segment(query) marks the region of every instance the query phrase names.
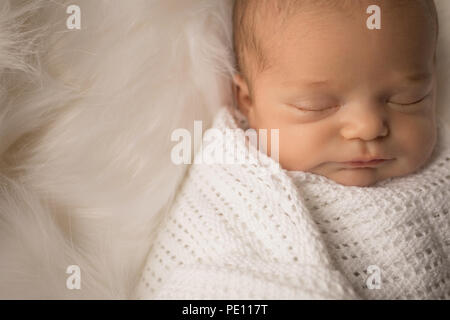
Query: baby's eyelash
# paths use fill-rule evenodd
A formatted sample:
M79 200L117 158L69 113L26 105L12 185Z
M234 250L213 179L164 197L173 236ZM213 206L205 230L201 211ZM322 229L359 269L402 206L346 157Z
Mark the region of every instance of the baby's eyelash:
M333 109L340 107L340 105L327 107L319 110L306 109L304 106L292 105L290 105L298 110L298 111L306 113L314 113L318 114L327 112ZM389 103L401 106L411 106L416 105L422 102L432 95L430 93L425 96L419 100L416 101L412 103L405 104L388 101L388 103Z
M406 104L404 104L392 102L391 103L404 106L408 106L417 104L422 102L428 98L431 94L429 94L419 100L415 102Z
M290 105L301 111L307 113L312 113L310 112L319 113L326 112L330 110L331 109L337 108L340 106L334 106L328 107L318 110L306 109L302 106L294 105ZM430 94L428 94L422 98L414 102L406 104L392 102L390 101L387 102L394 104L404 106L409 106L418 104L422 102L431 96L431 92Z
M339 107L340 106L335 106L324 108L325 109L315 110L305 109L300 106L298 106L294 105L294 107L301 111L306 112L312 112L319 113L329 111L331 109Z

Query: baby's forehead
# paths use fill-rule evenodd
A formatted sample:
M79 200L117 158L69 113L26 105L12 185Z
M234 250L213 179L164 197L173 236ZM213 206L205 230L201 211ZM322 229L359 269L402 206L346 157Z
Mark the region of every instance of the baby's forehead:
M271 28L270 22L286 22L288 18L301 13L306 14L316 14L319 16L334 12L353 14L360 14L366 16L368 8L374 5L374 0L236 0L236 2L244 1L247 5L241 6L246 17L252 26L256 28L266 29ZM376 5L387 11L393 12L399 9L404 11L408 8L419 8L434 18L437 18L436 9L434 4L434 0L377 0Z
M297 40L302 39L303 35L319 29L325 32L334 26L322 23L327 21L330 14L336 14L343 15L336 21L345 20L347 15L350 19L359 19L361 28L367 27L365 21L369 16L367 12L368 8L374 4L374 0L235 0L234 23L235 51L239 70L248 75L255 70L254 74L266 70L273 60L273 56L277 50L282 50L280 40L288 34L289 25L295 25L296 33L292 35ZM383 23L389 20L396 21L402 21L409 20L409 24L422 24L424 20L428 20L427 24L434 27L429 29L437 35L438 29L438 23L436 10L433 0L377 0L376 4L380 7Z
M312 13L314 12L319 13L327 11L354 11L364 7L364 2L373 2L373 0L235 0L238 1L242 1L247 2L247 8L246 13L256 18L254 19L271 17L279 19L287 18L291 15L298 13ZM390 0L395 2L398 1L404 2L406 0Z
M369 28L367 24L370 14L369 8L374 8L373 0L267 0L257 0L256 11L253 20L250 25L256 41L260 42L261 49L266 51L278 46L279 42L275 45L270 43L286 34L288 26L292 24L296 25L295 37L299 38L308 34L311 30L318 29L325 33L329 28L333 29L333 25L326 22L331 14L339 17L338 22L339 26L345 19L360 21L356 24L347 24L350 28L349 32L353 32L355 28L365 30ZM414 26L421 25L427 30L437 35L438 29L438 22L436 9L433 0L379 0L376 5L380 11L384 32L399 32L394 27L398 21L408 21L407 25ZM408 32L412 32L417 28L410 28Z

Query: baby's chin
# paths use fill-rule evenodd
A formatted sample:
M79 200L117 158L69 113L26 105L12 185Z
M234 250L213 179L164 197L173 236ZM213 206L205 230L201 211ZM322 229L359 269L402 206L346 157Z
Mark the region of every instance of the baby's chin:
M376 169L372 168L355 168L351 169L342 169L329 174L325 175L324 176L333 181L344 186L367 187L372 186L381 181L386 180L393 177L389 175L383 174Z
M431 157L425 157L417 161L417 159L410 159L406 157L399 157L377 167L369 167L353 168L345 167L337 168L335 167L328 171L329 170L316 173L322 175L335 182L344 186L369 187L373 186L378 183L389 179L403 177L415 173L420 170L429 163Z

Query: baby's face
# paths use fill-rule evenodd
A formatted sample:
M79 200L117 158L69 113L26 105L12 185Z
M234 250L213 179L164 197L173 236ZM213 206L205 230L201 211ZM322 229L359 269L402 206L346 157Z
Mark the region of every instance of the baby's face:
M350 13L318 11L300 14L290 19L284 30L271 39L270 68L256 76L253 83L254 93L253 100L248 94L247 86L240 76L236 77L238 100L241 110L246 114L251 127L257 129L280 129L279 160L283 168L292 171L305 171L325 176L341 184L350 186L369 186L384 179L410 174L426 163L435 145L437 133L435 114L436 83L434 58L435 48L435 35L431 18L424 8L406 5L400 8L394 8L382 1L382 30L369 30L366 26L367 15L364 11ZM369 160L374 158L386 161L356 166L346 163L357 159ZM366 8L374 1L368 1Z

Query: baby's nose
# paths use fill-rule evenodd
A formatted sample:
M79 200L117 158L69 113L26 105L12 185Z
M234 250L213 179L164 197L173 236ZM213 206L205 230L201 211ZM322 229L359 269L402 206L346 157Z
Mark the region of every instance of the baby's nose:
M360 105L349 106L345 106L347 109L343 117L341 129L341 134L344 138L349 140L354 139L359 139L367 141L374 140L378 138L385 137L389 134L389 130L387 118L387 114L383 107L379 105L366 105L358 104Z

